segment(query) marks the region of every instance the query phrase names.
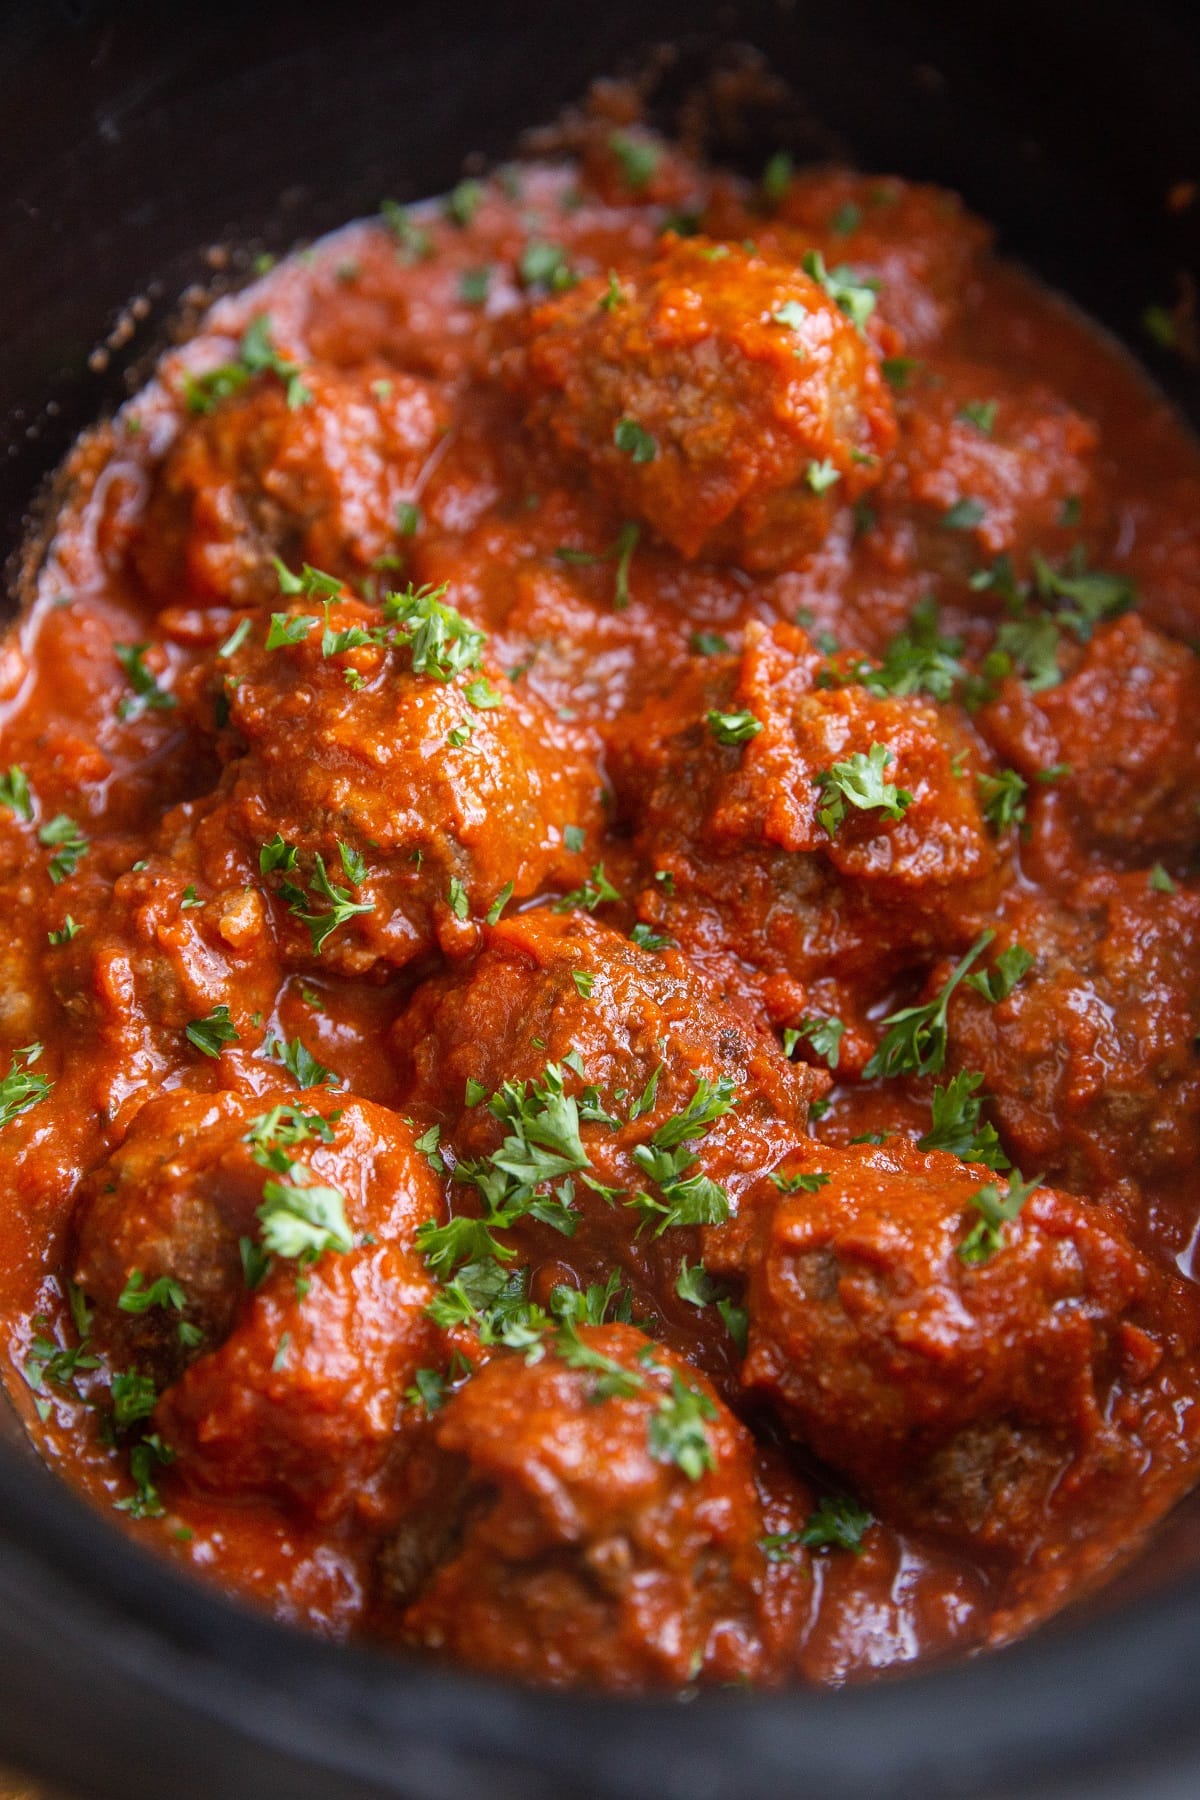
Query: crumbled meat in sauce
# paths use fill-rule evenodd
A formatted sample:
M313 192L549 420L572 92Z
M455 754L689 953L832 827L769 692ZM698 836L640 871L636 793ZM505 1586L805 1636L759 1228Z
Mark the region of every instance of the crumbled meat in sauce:
M538 1682L628 1691L713 1684L835 1683L903 1662L999 1643L1033 1626L1128 1556L1200 1470L1200 1308L1193 1279L1200 1031L1200 452L1130 364L1071 310L992 254L987 230L941 191L841 170L804 171L769 189L699 167L640 127L613 139L597 124L575 164L512 167L437 202L348 227L215 307L137 398L74 449L35 596L3 648L0 887L7 922L0 1017L0 1308L13 1398L52 1464L135 1534L286 1619Z

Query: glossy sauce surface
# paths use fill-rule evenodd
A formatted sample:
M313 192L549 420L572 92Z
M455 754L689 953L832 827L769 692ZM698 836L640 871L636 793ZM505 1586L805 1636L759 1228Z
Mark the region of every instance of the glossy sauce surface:
M50 1462L143 1540L286 1618L535 1680L619 1688L841 1679L1010 1638L1123 1559L1196 1477L1200 1327L1192 1269L1200 1121L1200 660L1200 452L1115 345L991 251L986 230L945 193L845 171L782 172L761 189L699 168L639 130L601 126L573 165L515 167L436 204L349 227L219 303L141 394L74 451L36 593L0 650L0 890L5 908L0 1316L12 1397Z

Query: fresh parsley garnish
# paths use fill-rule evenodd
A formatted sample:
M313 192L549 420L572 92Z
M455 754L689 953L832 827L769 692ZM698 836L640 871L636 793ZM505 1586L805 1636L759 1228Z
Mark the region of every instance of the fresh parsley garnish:
M894 760L893 753L881 743L874 742L867 753L857 752L816 776L816 785L822 797L818 817L832 839L846 816L847 804L861 810L881 810L889 819L900 819L914 798L908 790L899 788L884 778L884 771Z
M28 1111L45 1099L51 1090L52 1083L43 1075L31 1073L31 1067L41 1052L41 1045L32 1045L13 1054L9 1070L0 1081L0 1130L11 1123L15 1118Z
M49 863L48 872L52 883L57 885L74 874L81 859L90 850L90 841L75 821L65 814L59 814L38 829L38 841L45 847L53 848L55 852Z
M979 1093L983 1080L982 1074L962 1070L943 1086L935 1087L931 1099L931 1129L918 1140L918 1147L927 1150L945 1150L967 1162L982 1163L997 1171L1004 1171L1012 1165L1001 1147L994 1125L981 1119L982 1108L989 1096Z
M907 1074L923 1075L940 1072L944 1065L947 1046L947 1015L949 1002L954 992L995 936L994 930L986 929L958 963L938 995L929 1002L900 1009L884 1018L885 1034L864 1070L864 1079L889 1078Z
M988 1183L971 1196L969 1203L980 1216L957 1249L961 1261L970 1267L978 1267L984 1264L1004 1246L1004 1225L1014 1221L1020 1214L1027 1200L1041 1184L1041 1175L1026 1181L1015 1171L1008 1181L1007 1193L1002 1197L996 1183Z
M750 711L724 713L714 709L706 713L706 721L710 731L718 743L732 747L741 745L750 741L762 731L763 725Z
M145 653L152 646L147 642L132 644L114 643L113 649L116 659L130 683L133 693L122 698L117 707L118 716L122 721L133 719L145 710L171 710L177 705L175 696L161 688L155 675L145 664Z
M288 408L293 410L311 401L313 395L303 382L300 365L280 355L271 340L271 322L268 314L259 314L251 321L240 341L237 360L198 375L188 373L184 378L184 398L189 411L200 414L211 413L220 401L238 392L257 376L272 373L284 384Z
M204 1018L191 1021L185 1028L185 1034L189 1042L204 1055L213 1058L219 1057L224 1045L238 1041L239 1035L232 1022L228 1004L216 1005Z

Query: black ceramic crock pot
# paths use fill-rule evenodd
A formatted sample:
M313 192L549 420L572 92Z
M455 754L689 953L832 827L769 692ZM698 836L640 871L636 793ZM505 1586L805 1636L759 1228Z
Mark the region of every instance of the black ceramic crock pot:
M665 112L729 45L752 45L792 91L749 114L716 114L717 152L754 167L778 144L951 185L1000 228L1001 242L1130 342L1199 425L1200 374L1140 334L1145 304L1175 299L1180 275L1200 271L1200 206L1172 213L1163 202L1173 184L1200 178L1200 15L1195 0L928 0L634 0L285 4L34 2L0 6L0 548L15 576L32 500L78 428L125 394L189 284L236 278L260 249L282 250L379 202L444 190L471 156L499 157L602 74L619 72L659 45L657 102ZM81 1793L135 1800L367 1800L576 1800L937 1800L944 1796L1173 1800L1200 1793L1200 1511L1186 1506L1142 1564L1103 1599L1018 1647L968 1663L844 1691L634 1703L548 1696L323 1644L239 1609L141 1553L41 1469L0 1400L0 1756Z

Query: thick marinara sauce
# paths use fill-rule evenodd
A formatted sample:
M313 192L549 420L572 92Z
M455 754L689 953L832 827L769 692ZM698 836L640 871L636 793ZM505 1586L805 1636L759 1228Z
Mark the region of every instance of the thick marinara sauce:
M574 164L510 168L439 203L348 227L218 304L136 398L75 448L33 592L0 653L3 943L0 1301L8 1387L49 1462L141 1540L285 1618L544 1681L612 1687L826 1681L1007 1639L1059 1607L1129 1553L1194 1479L1200 1384L1191 1173L1200 1150L1200 737L1200 455L1162 400L1097 329L1001 260L953 196L893 179L773 167L763 187L707 171L641 130L594 127Z

